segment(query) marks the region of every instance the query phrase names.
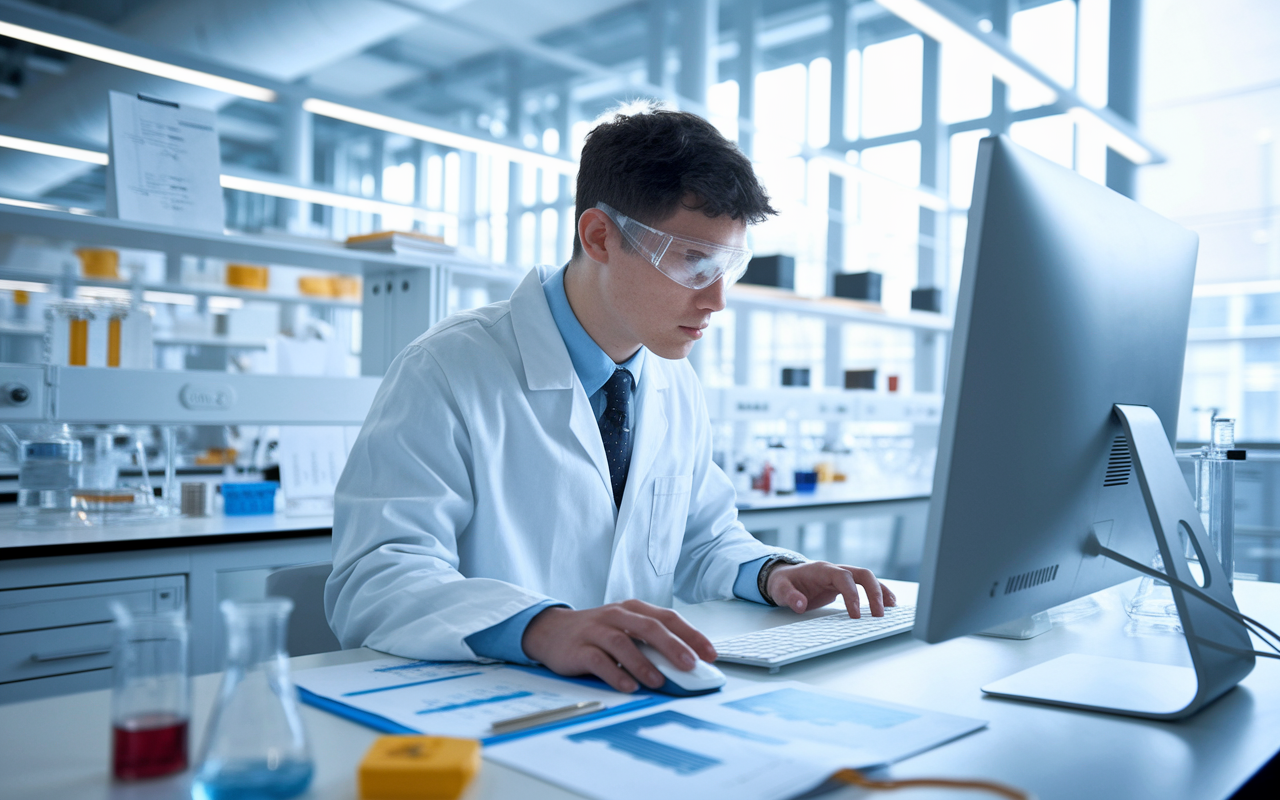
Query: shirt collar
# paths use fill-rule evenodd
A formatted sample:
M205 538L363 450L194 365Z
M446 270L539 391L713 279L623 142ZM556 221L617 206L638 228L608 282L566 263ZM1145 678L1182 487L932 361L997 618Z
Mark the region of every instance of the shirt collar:
M628 361L617 365L587 333L575 315L568 301L564 285L565 268L561 267L542 284L552 316L566 346L576 373L589 398L602 388L619 366L631 372L635 386L639 385L646 349L643 345Z

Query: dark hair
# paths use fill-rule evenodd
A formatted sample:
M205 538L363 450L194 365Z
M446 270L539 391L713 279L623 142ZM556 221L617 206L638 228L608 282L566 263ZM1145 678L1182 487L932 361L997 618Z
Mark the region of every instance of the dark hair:
M749 159L711 124L693 113L665 109L651 102L621 109L586 135L577 176L574 258L583 252L576 232L576 223L584 212L602 201L623 214L653 226L668 218L682 206L704 212L708 217L727 215L734 220L744 220L748 225L761 222L776 212L755 175Z

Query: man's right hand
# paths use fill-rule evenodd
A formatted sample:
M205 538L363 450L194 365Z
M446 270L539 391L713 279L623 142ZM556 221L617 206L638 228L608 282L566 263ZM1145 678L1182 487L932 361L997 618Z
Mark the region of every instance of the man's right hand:
M551 607L538 614L525 629L521 643L525 654L558 674L569 676L594 674L618 691L631 692L638 690L636 679L654 690L662 685L666 679L639 650L634 640L639 639L654 647L680 669L693 669L697 657L711 663L717 656L709 640L674 611L635 599L585 610Z

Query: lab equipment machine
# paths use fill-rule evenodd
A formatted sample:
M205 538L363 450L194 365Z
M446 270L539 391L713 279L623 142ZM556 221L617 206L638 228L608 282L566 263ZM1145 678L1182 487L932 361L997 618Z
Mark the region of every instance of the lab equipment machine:
M982 688L992 695L1164 720L1189 715L1237 684L1254 666L1253 646L1173 453L1198 237L1129 200L996 136L981 141L962 275L923 562L915 636L935 643L1024 617L1130 579L1149 562L1153 532L1185 631L1191 668L1076 654L1063 656ZM1182 535L1189 541L1205 571L1198 586L1184 555Z

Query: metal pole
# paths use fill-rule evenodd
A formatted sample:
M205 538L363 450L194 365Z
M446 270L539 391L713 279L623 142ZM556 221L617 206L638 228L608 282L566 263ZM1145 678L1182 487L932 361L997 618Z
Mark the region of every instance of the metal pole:
M1136 124L1138 120L1141 17L1142 0L1111 0L1108 57L1108 107L1121 117ZM1130 198L1136 197L1136 166L1115 151L1107 149L1106 186Z

